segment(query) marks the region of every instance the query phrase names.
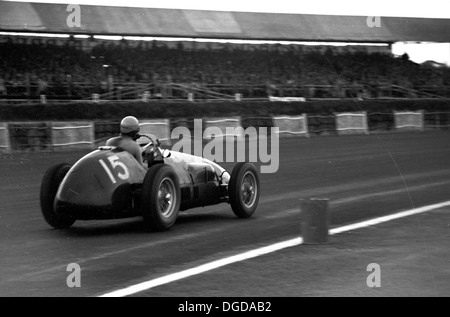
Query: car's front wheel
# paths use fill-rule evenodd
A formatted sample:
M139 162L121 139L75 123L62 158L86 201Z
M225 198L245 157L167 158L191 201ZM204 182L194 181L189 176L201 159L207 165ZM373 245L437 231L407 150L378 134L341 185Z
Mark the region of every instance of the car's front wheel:
M48 169L43 178L41 185L40 194L40 198L41 210L45 220L52 227L56 229L66 229L70 227L74 224L76 220L71 217L63 215L57 215L55 208L55 197L61 183L71 167L69 164L64 163L52 167Z
M233 169L229 185L229 201L233 211L238 218L248 218L253 215L258 205L260 193L260 182L258 173L255 166L250 163L238 163Z
M167 165L162 164L158 164L153 166L148 170L143 182L142 195L142 214L145 222L148 228L155 231L162 231L170 229L175 223L179 212L181 200L181 194L179 180L173 168Z

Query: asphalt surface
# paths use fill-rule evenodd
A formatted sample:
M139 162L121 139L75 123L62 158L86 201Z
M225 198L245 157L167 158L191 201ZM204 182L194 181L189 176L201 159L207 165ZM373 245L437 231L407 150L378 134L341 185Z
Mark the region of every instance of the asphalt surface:
M248 297L315 297L319 296L334 297L354 297L358 296L371 297L450 297L450 252L446 251L450 237L450 207L440 209L378 225L332 236L327 244L319 245L299 245L253 259L236 263L209 272L157 287L134 296L176 296L183 297L187 295L194 297L232 297L237 295ZM370 276L373 272L372 264L379 265L379 284L375 286L367 281L374 282L376 277ZM246 288L242 287L244 277ZM281 307L273 307L275 311Z
M225 204L187 212L181 215L171 231L160 233L147 233L140 218L124 220L77 222L72 229L57 231L49 228L41 216L39 206L39 189L42 175L49 166L62 162L74 163L84 152L48 153L24 153L0 158L0 296L95 296L233 255L301 235L298 198L330 198L332 228L417 207L450 200L450 132L426 132L337 137L291 138L280 140L280 168L276 174L261 174L261 200L255 216L247 221L235 218L229 206ZM332 296L339 294L352 296L420 295L449 296L449 283L430 284L422 279L414 279L424 268L440 282L448 276L441 263L448 263L448 229L449 217L446 209L423 215L428 238L420 240L420 249L410 237L422 235L421 216L364 229L356 233L333 236L332 243L326 246L300 246L203 274L137 294L143 296ZM408 255L423 258L414 265L396 267L396 274L412 283L396 283L394 291L362 290L360 279L368 274L365 269L368 263L379 261L382 269L394 263L408 263ZM67 288L67 267L72 262L81 266L81 288ZM418 252L432 248L434 254ZM323 282L331 279L332 285ZM286 278L291 281L286 288Z

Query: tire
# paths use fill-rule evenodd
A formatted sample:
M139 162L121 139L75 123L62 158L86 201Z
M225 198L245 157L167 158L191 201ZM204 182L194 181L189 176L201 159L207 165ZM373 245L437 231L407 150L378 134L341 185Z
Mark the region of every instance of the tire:
M260 194L260 184L259 175L254 165L250 163L238 163L233 169L230 180L228 194L229 192L229 201L235 215L240 218L248 218L253 215L258 205Z
M158 164L153 166L148 170L143 182L142 197L142 214L147 227L149 229L153 231L164 231L170 229L175 223L177 219L180 207L181 199L181 195L179 179L172 167L162 164Z
M55 209L54 203L57 192L61 183L71 167L69 164L64 163L52 167L47 170L43 177L41 185L40 194L40 198L41 210L45 220L50 226L56 229L66 229L71 227L75 223L76 219L68 216L58 215Z

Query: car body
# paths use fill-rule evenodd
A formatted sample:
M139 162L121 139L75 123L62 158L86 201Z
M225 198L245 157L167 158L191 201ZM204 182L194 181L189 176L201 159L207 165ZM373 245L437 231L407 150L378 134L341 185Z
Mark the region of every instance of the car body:
M204 158L174 151L160 149L159 142L151 142L142 145L142 154L145 162L144 167L129 153L120 148L103 146L85 156L73 165L61 164L51 167L44 176L41 187L41 207L44 217L51 226L58 229L70 227L76 220L109 219L143 216L150 229L157 230L166 230L173 226L180 211L223 203L230 203L235 214L242 218L250 217L255 211L259 198L259 177L255 167L249 163L238 163L231 174L217 164Z

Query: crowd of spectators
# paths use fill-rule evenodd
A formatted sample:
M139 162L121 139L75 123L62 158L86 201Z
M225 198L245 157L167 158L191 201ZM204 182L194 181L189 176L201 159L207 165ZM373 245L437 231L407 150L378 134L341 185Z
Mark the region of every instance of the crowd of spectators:
M98 67L98 62L92 59L88 53L68 47L31 45L25 44L12 44L8 43L0 45L0 86L3 81L7 94L12 95L29 96L49 93L55 95L61 95L76 94L76 91L71 91L77 84L83 86L99 86L104 77L102 69Z
M98 45L87 51L70 46L19 44L6 43L0 44L0 97L7 95L26 97L44 95L59 97L88 97L93 93L104 93L113 92L117 87L141 84L174 83L229 92L238 91L245 87L244 95L257 93L255 87L261 87L260 95L282 95L289 92L293 95L336 97L345 97L350 94L372 97L377 97L378 88L384 85L397 85L412 91L427 87L439 87L439 89L450 89L450 72L448 68L440 68L428 67L411 62L407 56L397 57L388 54L357 52L345 52L341 53L331 50L321 53L298 50L285 50L281 51L261 49L246 50L226 47L219 50L187 50L182 47L172 48L152 46L132 46L112 42L107 44Z

